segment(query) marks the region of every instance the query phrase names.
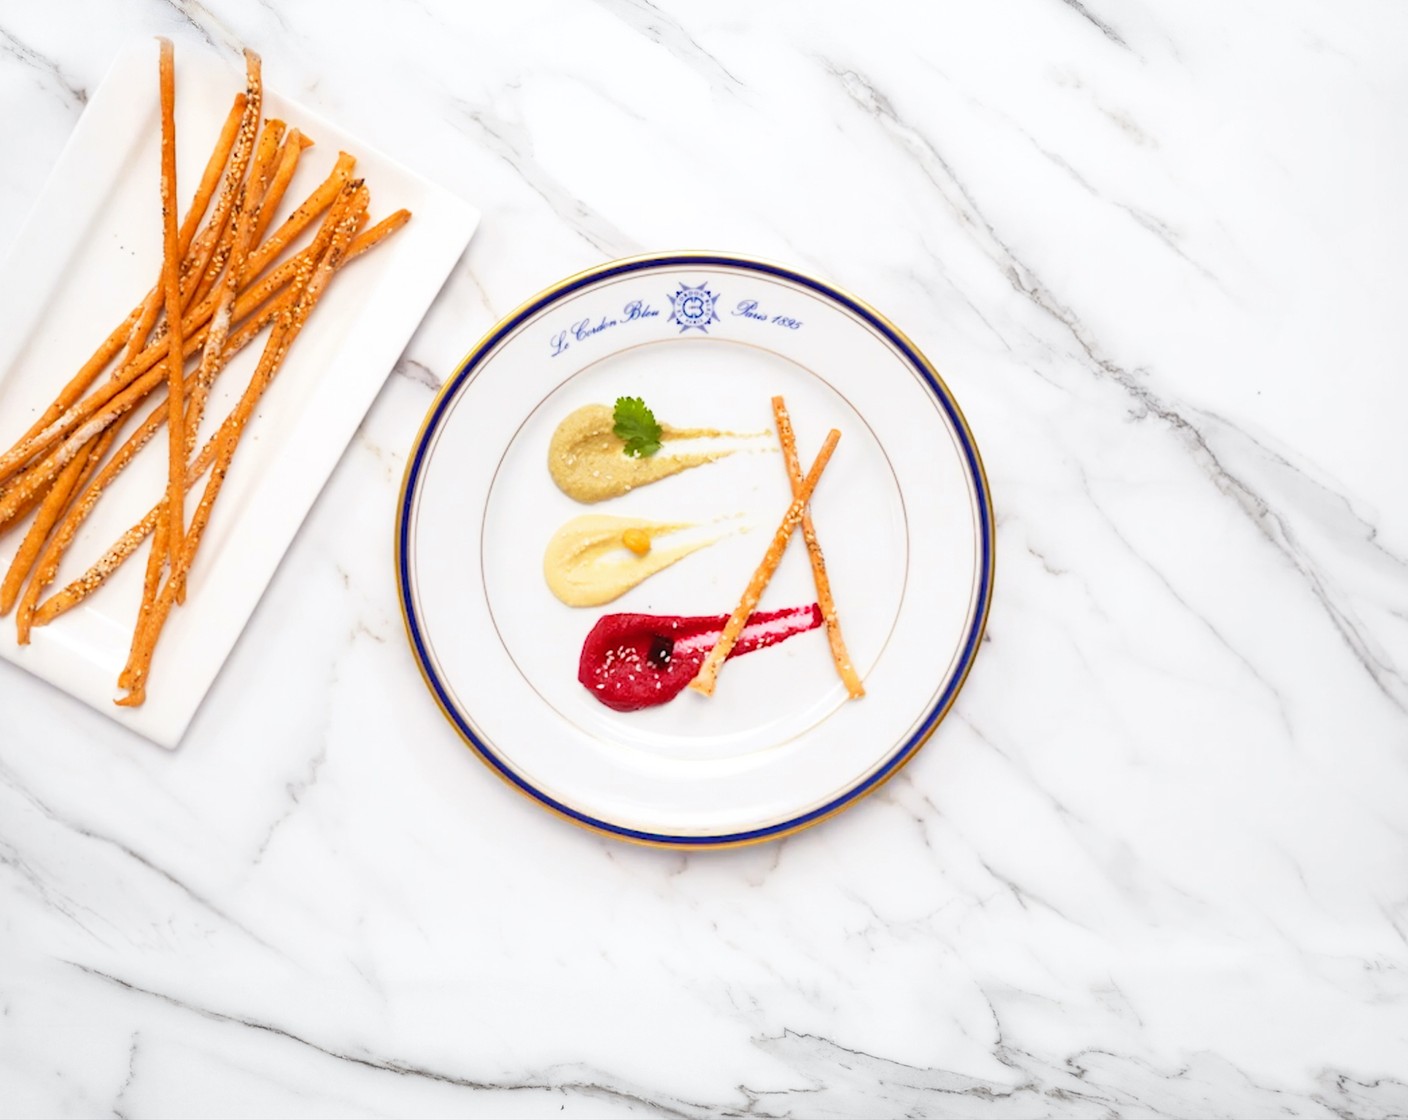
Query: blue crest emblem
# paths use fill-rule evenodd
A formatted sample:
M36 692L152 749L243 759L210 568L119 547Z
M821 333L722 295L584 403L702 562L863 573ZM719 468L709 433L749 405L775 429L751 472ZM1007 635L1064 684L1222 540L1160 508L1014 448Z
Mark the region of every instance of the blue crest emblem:
M715 309L717 294L710 292L706 282L695 286L681 284L678 290L668 297L672 306L670 321L680 324L681 333L694 328L706 333L709 324L720 320Z

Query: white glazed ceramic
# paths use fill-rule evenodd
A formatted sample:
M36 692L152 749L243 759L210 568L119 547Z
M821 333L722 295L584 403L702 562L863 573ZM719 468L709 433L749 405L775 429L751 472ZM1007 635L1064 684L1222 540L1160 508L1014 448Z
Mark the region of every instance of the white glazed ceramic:
M371 190L373 219L405 206L415 215L404 229L337 277L292 349L242 442L191 576L187 604L174 612L156 654L147 703L139 709L117 709L113 703L139 600L145 551L79 608L35 632L27 648L0 634L0 654L164 746L175 747L256 604L281 557L388 373L478 224L475 210L298 106L270 92L264 110L314 139L287 194L280 219L324 177L341 149L353 154ZM161 261L157 49L153 42L123 53L89 103L34 210L0 269L0 440L9 445L152 285ZM185 49L177 53L178 192L184 209L235 94L244 89L244 75L206 53ZM82 572L121 532L149 508L165 483L165 439L156 439L97 507L67 556L56 586ZM263 339L242 351L222 376L207 413L206 431L212 431L249 378ZM13 557L19 533L0 540L0 571ZM276 88L279 75L265 72L265 81Z
M431 690L458 730L492 768L541 804L582 824L637 841L685 845L729 845L782 835L836 812L895 772L932 733L972 664L985 622L993 564L991 507L976 447L952 398L928 363L887 319L835 288L785 268L732 256L678 254L619 261L565 281L527 303L492 331L441 390L409 460L398 527L399 574L410 639ZM847 639L869 694L848 702L819 629L727 663L710 699L688 690L664 706L623 714L602 706L576 678L582 640L600 616L618 611L671 615L725 615L733 609L791 500L788 480L771 427L774 394L786 398L805 466L833 426L843 436L811 504ZM562 417L586 403L610 404L623 395L643 397L661 420L678 427L765 433L726 458L588 507L564 495L547 472L547 443ZM544 546L563 522L587 512L689 522L723 538L599 608L568 608L550 593L543 576ZM812 603L816 597L805 551L797 534L759 607L763 610Z

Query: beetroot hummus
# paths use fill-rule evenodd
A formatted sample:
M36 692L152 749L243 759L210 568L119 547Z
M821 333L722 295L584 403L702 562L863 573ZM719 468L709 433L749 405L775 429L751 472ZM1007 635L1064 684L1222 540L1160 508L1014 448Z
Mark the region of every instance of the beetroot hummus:
M584 640L579 666L579 681L604 705L618 711L631 711L668 702L686 687L719 637L729 616L680 617L622 613L603 616ZM752 614L729 658L761 649L821 625L823 620L818 604Z

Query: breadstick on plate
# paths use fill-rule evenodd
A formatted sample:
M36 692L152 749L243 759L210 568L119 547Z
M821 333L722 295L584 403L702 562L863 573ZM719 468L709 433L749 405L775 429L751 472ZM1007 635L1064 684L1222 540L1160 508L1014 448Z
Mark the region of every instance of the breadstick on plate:
M19 500L16 510L10 518L0 524L0 537L7 535L17 527L42 501L47 491L41 486L37 492L29 491L26 497ZM13 491L25 485L26 474L22 474L7 485L0 486L0 504L6 503Z
M83 601L104 583L155 529L162 506L158 503L123 535L81 576L38 606L33 616L33 625L44 625ZM293 293L287 292L278 300L258 310L257 314L231 333L225 352L227 359L244 347L268 322L291 305ZM399 210L359 235L349 248L342 265L372 248L405 225L411 216L409 211ZM187 477L188 488L203 475L213 461L218 437L212 436L188 468ZM156 421L164 421L163 402L132 439L137 439L150 424L154 433ZM74 530L59 535L67 537L60 547L65 548L71 542ZM52 564L56 572L59 557L55 557Z
M99 435L132 405L127 404L125 408L115 407L105 411L79 428L74 434L17 478L0 495L0 532L41 501L55 477L78 455L84 452L93 438Z
M135 368L151 367L133 382L112 381L54 423L44 435L51 437L46 447L52 447L54 438L63 442L27 468L0 491L0 532L36 505L54 477L88 446L89 442L136 407L159 384L167 380L168 370L157 365L161 360L164 343L147 347ZM275 289L274 281L286 283L312 268L313 255L307 250L284 265L236 301L236 316ZM342 258L342 263L373 245L406 223L411 214L400 210L357 238L354 248ZM183 347L188 355L205 336L199 333Z
M827 630L829 644L836 669L851 698L863 697L865 692L862 682L852 663L844 641L824 559L809 504L801 516L800 527L810 560L818 602ZM794 498L803 482L792 424L783 398L775 395L771 402L786 468Z
M273 161L277 158L279 146L286 128L283 121L271 118L265 122L259 134L258 152L248 164L250 176L245 182L235 184L235 200L229 209L226 222L208 262L204 276L188 298L187 305L198 304L208 298L221 282L221 278L227 274L234 247L238 217L252 195L256 200L262 197L269 184ZM259 163L267 157L269 166L261 172ZM255 180L262 173L262 181Z
M145 516L122 535L83 575L33 609L31 619L32 625L44 625L80 603L100 587L160 525L165 502L159 501ZM187 469L186 480L188 491L206 472L214 461L220 440L219 432L211 436ZM50 578L40 584L39 577L26 590L27 601L33 588L45 586L56 572L59 557L41 564L41 571ZM266 325L282 308L274 308L261 320L260 327ZM60 549L70 545L73 533L62 534ZM230 354L238 349L232 336ZM21 618L26 604L21 604Z
M204 172L192 202L178 234L178 246L182 259L183 274L192 264L187 257L197 230L228 162L231 150L238 135L247 100L243 93L236 97ZM142 306L139 321L134 324L125 347L119 370L132 362L145 346L158 314L164 305L165 291L160 277Z
M365 216L370 194L360 180L348 184L315 240L313 248L318 256L291 308L281 313L269 345L274 346L279 335L276 354L262 375L263 383L257 388L247 409L236 413L226 422L233 425L224 436L224 445L218 450L215 466L197 510L197 516L202 518L201 531L224 482L225 471L257 402L276 373L288 348L301 330L332 274L345 260ZM201 533L194 529L184 545L190 552L182 565L173 557L172 581L176 603L184 603L187 572ZM260 378L265 359L261 355L261 367L256 369L255 379Z
M159 283L148 294L110 334L89 360L65 386L46 410L16 442L17 446L42 431L81 398L97 377L133 336L134 331L150 304L154 318L161 305L162 291ZM208 176L218 157L217 175L228 156L228 148L225 143L225 131L205 172ZM245 103L244 95L238 95L225 126L227 132L237 125ZM197 224L208 204L208 198L203 205L198 197L186 218L194 234L193 217ZM188 250L190 238L186 238L183 244Z
M235 209L234 232L228 265L208 327L194 388L185 421L189 430L183 455L189 457L201 419L205 400L214 378L214 372L226 342L238 292L249 252L253 243L259 214L275 172L275 164L280 155L279 140L283 130L282 122L270 121L266 125L248 182L243 187ZM301 148L296 139L290 146L296 154Z
M242 187L234 211L232 246L223 280L219 286L217 304L210 321L183 422L185 437L182 451L183 463L189 458L194 446L209 392L221 366L235 300L255 231L258 215L265 200L280 157L280 141L285 130L282 122L271 120L266 123L248 180ZM168 527L164 520L159 523L150 556L139 616L139 627L154 603L164 566L174 560L176 548L168 535ZM291 147L295 155L302 149L295 136ZM178 602L184 602L184 589L178 589Z
M327 177L291 215L251 254L246 275L257 276L273 261L313 222L317 220L338 197L350 179L355 163L355 158L341 151L333 168Z
M111 441L106 433L96 439L87 455L77 457L65 467L39 505L39 511L22 541L0 587L0 616L8 614L15 603L24 584L54 525L63 514L72 496L79 492L96 467Z
M62 557L104 490L131 461L165 421L167 401L161 401L143 423L95 477L89 487L66 514L40 560L36 574L25 591L18 618L22 645L27 639L29 625L44 625L85 598L98 588L156 528L165 509L164 498L81 577L40 605L36 598L55 576ZM285 304L276 301L231 335L223 356L227 361L278 314ZM214 460L217 438L213 436L187 470L186 483L188 491Z
M184 421L186 432L184 455L189 458L202 417L205 401L214 380L228 336L240 280L253 237L257 214L279 153L278 144L283 125L272 121L266 126L249 180L243 187L234 212L234 233L229 263L224 279L215 295L216 305L205 332L197 373L194 379Z
M791 537L840 438L840 432L832 429L782 520L759 567L755 572L739 603L727 621L718 641L704 660L689 687L706 695L712 695L719 669L734 647L748 619L752 614L777 567Z
M163 252L163 272L143 303L136 307L64 389L46 411L14 445L0 457L0 480L10 477L128 385L150 366L138 364L154 320L165 303L164 256ZM197 197L188 214L180 236L192 232L208 205L206 182L213 170L222 170L228 158L230 143L230 120L237 119L242 130L247 123L243 115L247 100L242 94L235 102L242 115L236 119L233 110L205 172ZM126 351L112 380L85 401L80 399L111 359L125 347ZM182 244L182 271L192 265L193 257L188 255L188 244ZM164 326L158 333L157 341L164 341L168 334ZM200 322L204 322L215 306L212 300ZM202 258L201 269L209 256Z
M193 293L194 289L190 277L199 268L203 271L204 261L199 257L190 257L190 253L202 220L217 189L225 179L239 171L238 165L230 167L231 156L237 156L237 147L243 137L250 136L259 119L260 107L257 103L251 108L248 92L237 95L221 132L216 149L206 167L192 207L183 223L179 236L183 255L182 272L183 293ZM218 213L212 216L212 227L220 219Z
M143 620L138 620L123 682L129 693L119 704L141 704L157 642L174 605L184 598L185 582L244 431L334 270L404 225L410 215L401 210L362 235L369 195L361 182L350 182L353 158L341 152L330 176L276 228L281 201L311 140L273 120L261 126L262 91L259 58L246 51L249 88L229 112L183 221L177 209L174 51L170 42L159 38L160 177L162 262L159 284L123 321L16 445L0 456L0 532L38 506L19 554L0 584L0 608L10 610L18 601L23 642L35 622L46 622L90 593L145 537L157 534ZM125 534L83 578L41 604L38 598L57 575L59 563L106 487L166 424L166 493L145 518ZM248 386L213 438L191 458L214 380L233 354L271 323L275 325ZM160 383L167 391L114 454L124 421ZM202 477L208 478L188 529L185 523L185 493ZM302 232L322 217L311 247L278 263ZM108 384L93 390L97 375L116 358L120 360ZM188 376L185 359L197 351L201 358Z
M183 262L182 287L188 305L200 303L213 286L227 257L233 209L253 152L262 112L262 82L261 59L253 51L245 50L247 76L246 105L233 151L210 221L198 240L198 250L189 262Z
M134 388L140 400L163 381L165 371L157 368L168 356L164 326L133 362L117 371L111 380L79 402L71 405L42 430L31 434L0 458L0 480L36 466L31 461L103 411L113 401ZM295 261L290 261L250 288L237 300L234 313L238 317L263 301L291 280L295 271ZM184 328L188 336L184 341L185 356L189 356L202 346L207 335L205 326L216 305L216 298L211 296L185 318ZM13 485L0 490L0 509L5 495Z
M154 340L132 363L124 367L107 384L80 401L77 394L56 415L52 408L12 448L0 456L0 482L12 478L34 459L140 379L166 351L164 327L160 327ZM329 176L267 242L252 253L245 273L256 277L315 219L324 212L347 182L355 160L343 153ZM291 259L249 290L252 302L260 302L290 279L297 265ZM186 332L198 330L213 314L218 297L207 294L184 321ZM123 328L107 341L113 352L120 349L135 320L131 316ZM143 396L158 384L160 379L143 382ZM238 319L247 301L243 293L234 312ZM104 366L112 357L111 351L102 362ZM99 364L93 376L102 371ZM0 503L6 491L0 490ZM133 314L140 315L140 307Z
M174 59L172 42L164 37L160 42L161 164L161 210L163 222L163 280L167 326L167 367L169 452L167 493L168 515L174 535L184 532L184 474L185 470L183 310L180 283L180 259L175 201L176 189L176 142L174 116Z
M42 550L50 530L66 510L73 496L80 493L119 434L114 425L92 441L87 454L77 456L64 468L40 504L40 509L13 560L0 591L0 615L7 614L13 605L30 569ZM178 250L184 256L188 251L226 165L238 131L246 101L245 94L239 94L235 99L178 234ZM137 323L133 324L118 371L131 364L142 350L164 300L163 286L159 282L149 294Z
M236 418L250 398L256 401L275 373L296 329L292 325L303 305L306 292L354 197L365 199L366 192L361 182L345 184L308 251L301 254L289 298L279 301L283 306L251 381L234 412L227 419L217 435L217 474L209 481L196 512L196 520L189 538L184 534L177 538L169 521L164 525L167 545L172 554L172 572L156 601L149 606L145 602L135 627L128 660L118 679L119 686L130 693L116 702L121 706L136 706L144 702L146 677L155 645L166 622L177 592L183 588L185 573L179 559L197 547L209 509L224 479L219 460L225 457L231 431L242 432L245 421L236 422ZM154 550L160 542L159 536L153 538ZM164 528L159 514L157 529Z
M157 531L164 508L163 502L157 502L145 516L122 535L84 574L60 591L32 609L30 620L31 625L44 625L76 606L104 584L111 575L132 555L147 537ZM210 438L188 468L186 480L188 490L202 478L214 460L219 442L219 433ZM41 570L51 578L57 569L57 562L41 564ZM31 593L27 587L26 601L21 604L21 618L25 618L25 609ZM63 548L72 542L71 532L62 543ZM42 587L37 578L29 588Z
M168 511L163 505L159 513L148 557L148 563L144 578L143 595L139 608L135 628L135 633L141 633L149 621L161 588L161 578L165 571L171 553ZM132 669L129 664L119 675L118 684L120 688L129 688Z
M151 522L122 557L108 564L100 577L94 575L109 559L108 555L56 598L66 597L81 584L87 587L65 606L53 611L37 610L38 596L54 579L65 552L106 488L134 459L167 420L168 401L162 400L154 407L135 432L102 467L76 502L69 507L39 560L35 576L25 591L17 620L21 644L28 641L29 625L45 623L95 590L130 552L154 529L165 502L164 497L150 513ZM212 383L225 364L286 307L291 304L294 292L286 292L283 297L260 309L230 335L214 371L209 373ZM190 469L201 475L214 456L210 456ZM186 377L193 387L201 372L197 371ZM46 609L54 602L52 598L43 605Z
M20 515L31 497L47 489L52 479L79 454L83 453L91 441L125 416L145 399L154 388L168 379L168 372L162 355L158 354L152 368L140 378L110 394L104 389L94 394L94 398L103 397L107 402L95 411L86 414L68 436L41 459L31 465L0 494L0 530ZM188 352L193 348L188 345L182 349ZM165 350L164 342L158 349Z
M161 360L164 345L155 342L145 349L135 368L145 376L125 385L112 381L91 399L102 400L104 407L86 413L77 405L53 426L57 437L77 423L87 425L72 438L63 442L59 450L25 470L0 489L0 535L11 525L17 523L42 500L50 480L81 451L82 446L145 398L164 377L164 370L152 368ZM262 310L253 329L243 320L293 280L302 270L311 268L316 259L310 247L246 290L236 301L233 318L242 322L226 346L230 354L244 346L268 320ZM411 213L400 209L357 237L342 260L342 265L371 249L409 222ZM186 341L186 355L197 351L207 336L203 328ZM112 462L119 468L126 461L121 450ZM165 402L158 406L161 423L165 422ZM144 425L143 445L153 430ZM106 470L92 484L107 480ZM66 516L73 516L82 506L77 506Z
M303 150L313 145L313 141L294 127L285 137L277 165L264 199L261 203L254 233L254 243L258 244L270 226L279 205L296 170Z
M191 206L182 222L178 236L179 245L183 253L188 252L218 186L240 132L248 97L244 92L236 95L193 198Z
M317 239L328 247L312 273L301 278L299 294L293 307L283 315L271 336L244 396L221 428L219 450L208 482L172 570L145 625L136 629L128 663L121 676L129 693L115 702L120 706L142 705L154 650L199 545L212 508L219 495L237 444L261 396L273 379L290 344L298 334L324 288L328 277L344 256L367 204L367 191L360 181L354 181L335 205ZM174 521L169 530L172 540L176 538Z
M9 477L35 453L21 456L21 449L52 424L77 402L102 372L121 351L138 323L145 307L145 301L138 305L122 323L118 325L48 407L0 458L0 463L18 463L14 468L0 467L0 479Z
M170 401L162 400L151 411L136 431L103 466L74 503L69 506L38 562L37 570L21 601L17 623L21 644L27 643L30 625L35 622L42 624L47 618L35 617L38 596L55 577L63 556L77 532L107 487L133 460L166 421ZM252 339L279 311L283 304L276 300L260 310L230 336L214 369L206 371L211 383L231 357ZM185 377L193 392L202 371L198 370ZM205 337L202 331L188 343L188 354ZM285 293L285 299L290 299L293 293ZM164 498L157 508L164 508ZM100 579L89 590L101 584Z

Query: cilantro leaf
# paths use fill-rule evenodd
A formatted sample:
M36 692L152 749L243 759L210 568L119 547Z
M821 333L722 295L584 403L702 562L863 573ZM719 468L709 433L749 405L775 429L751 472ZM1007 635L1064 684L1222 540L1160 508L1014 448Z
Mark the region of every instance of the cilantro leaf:
M656 453L661 447L662 428L642 399L638 397L620 397L615 401L613 433L625 442L624 453L633 458L647 457Z

